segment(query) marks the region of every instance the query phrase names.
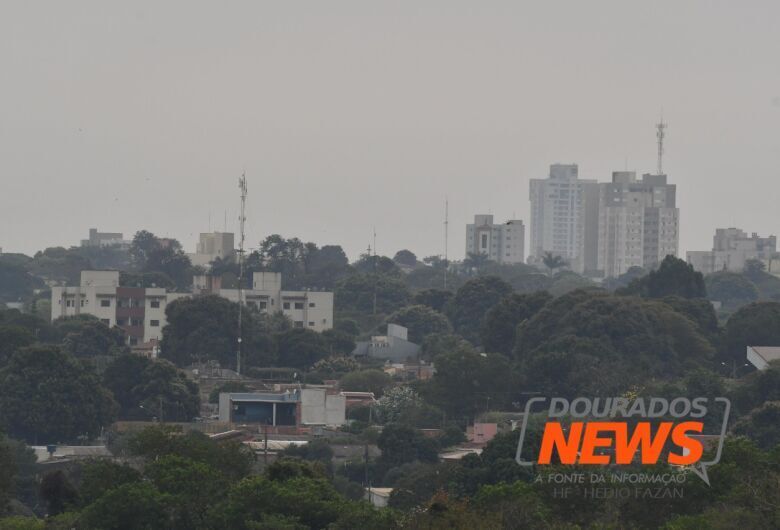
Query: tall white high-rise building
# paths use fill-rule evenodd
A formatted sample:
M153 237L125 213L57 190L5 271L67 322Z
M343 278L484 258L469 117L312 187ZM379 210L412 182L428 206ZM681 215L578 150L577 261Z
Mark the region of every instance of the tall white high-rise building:
M619 276L635 265L649 270L655 267L668 255L677 255L679 238L679 210L676 206L676 185L667 183L666 174L646 174L638 181L635 172L619 171L613 173L611 183L600 184L599 226L598 233L598 268L607 277Z
M466 254L485 254L490 260L500 263L524 263L524 246L525 228L522 220L509 220L502 224L494 224L493 215L475 215L474 223L466 226Z
M530 179L531 227L531 245L529 253L534 259L540 260L547 251L562 257L568 262L570 268L577 272L595 271L597 263L596 256L598 224L598 183L594 180L578 179L578 166L574 164L552 164L548 179Z

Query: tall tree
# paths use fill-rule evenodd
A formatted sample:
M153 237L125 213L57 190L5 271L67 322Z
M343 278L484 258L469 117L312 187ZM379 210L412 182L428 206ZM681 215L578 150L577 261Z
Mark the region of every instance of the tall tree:
M564 267L568 264L563 257L555 254L551 252L545 252L542 258L542 261L545 266L548 269L550 277L552 277L556 269Z
M388 317L386 323L389 324L394 323L408 328L408 339L412 342L421 344L425 337L431 334L438 333L449 333L453 330L446 316L424 305L412 305L400 309Z
M633 280L626 288L617 290L618 294L632 294L650 298L662 298L666 296L678 296L684 298L705 298L707 295L703 275L699 272L695 271L691 265L682 260L671 255L667 255L661 263L657 270L652 271L646 276Z
M484 322L480 332L484 348L488 351L501 353L508 356L512 354L515 343L515 338L518 325L535 315L553 297L544 291L532 294L513 294L504 298L496 305L487 312Z
M470 280L460 287L453 298L448 303L445 311L456 331L468 340L476 343L480 341L479 331L487 312L505 297L512 293L512 287L506 282L495 276L485 276Z
M82 435L90 437L97 435L115 416L117 406L109 391L104 388L91 367L62 352L55 346L34 346L17 351L0 371L0 422L13 437L39 443L71 441Z

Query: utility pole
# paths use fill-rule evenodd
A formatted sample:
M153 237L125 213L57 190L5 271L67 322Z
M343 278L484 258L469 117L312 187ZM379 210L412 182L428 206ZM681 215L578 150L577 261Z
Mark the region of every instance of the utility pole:
M239 258L238 295L238 327L237 342L236 365L236 374L241 375L242 318L243 296L243 267L245 234L245 206L247 194L247 186L244 172L238 182L241 195L241 201L239 223L240 230L239 241Z

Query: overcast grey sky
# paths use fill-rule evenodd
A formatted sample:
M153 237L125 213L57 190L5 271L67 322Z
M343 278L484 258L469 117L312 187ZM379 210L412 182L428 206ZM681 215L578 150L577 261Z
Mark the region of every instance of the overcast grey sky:
M251 247L271 232L325 244L342 244L352 259L369 244L376 225L378 252L390 255L404 246L421 256L442 253L444 196L450 197L450 256L463 256L464 226L475 213L494 213L498 220L529 217L528 178L546 176L550 162L577 162L582 177L608 180L613 169L655 170L655 123L662 107L668 128L665 168L677 187L681 219L681 250L710 248L714 228L732 225L764 234L780 232L780 1L759 1L431 1L314 0L310 1L1 1L0 6L0 248L30 253L48 246L77 244L90 227L131 234L141 228L177 238L192 252L198 232L221 228L227 210L229 231L237 229L238 177L245 169L249 185L247 239Z

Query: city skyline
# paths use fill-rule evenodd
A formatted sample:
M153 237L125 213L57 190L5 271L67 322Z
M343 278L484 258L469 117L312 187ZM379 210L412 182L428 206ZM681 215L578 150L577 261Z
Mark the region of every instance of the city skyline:
M3 251L32 253L48 246L77 244L89 227L131 234L140 229L179 239L188 251L211 226L237 233L238 197L235 181L246 170L249 187L247 241L250 248L272 232L325 244L340 244L353 260L372 242L375 227L379 254L389 254L406 247L420 256L443 253L444 197L450 198L450 223L457 228L482 213L529 222L528 180L545 177L550 163L578 163L581 177L606 182L615 170L655 171L655 128L662 108L667 123L665 171L676 185L681 216L680 253L704 247L715 227L736 226L763 233L778 233L774 201L780 157L780 70L765 66L774 63L774 26L780 6L760 1L750 11L731 5L699 2L632 7L604 1L602 10L572 3L561 18L559 6L523 6L497 1L489 9L472 10L467 2L365 6L341 0L328 6L245 4L228 11L203 3L137 4L110 9L89 1L83 7L6 4L0 22L0 60L7 80L0 106L0 226ZM450 256L458 259L463 248L450 230Z

